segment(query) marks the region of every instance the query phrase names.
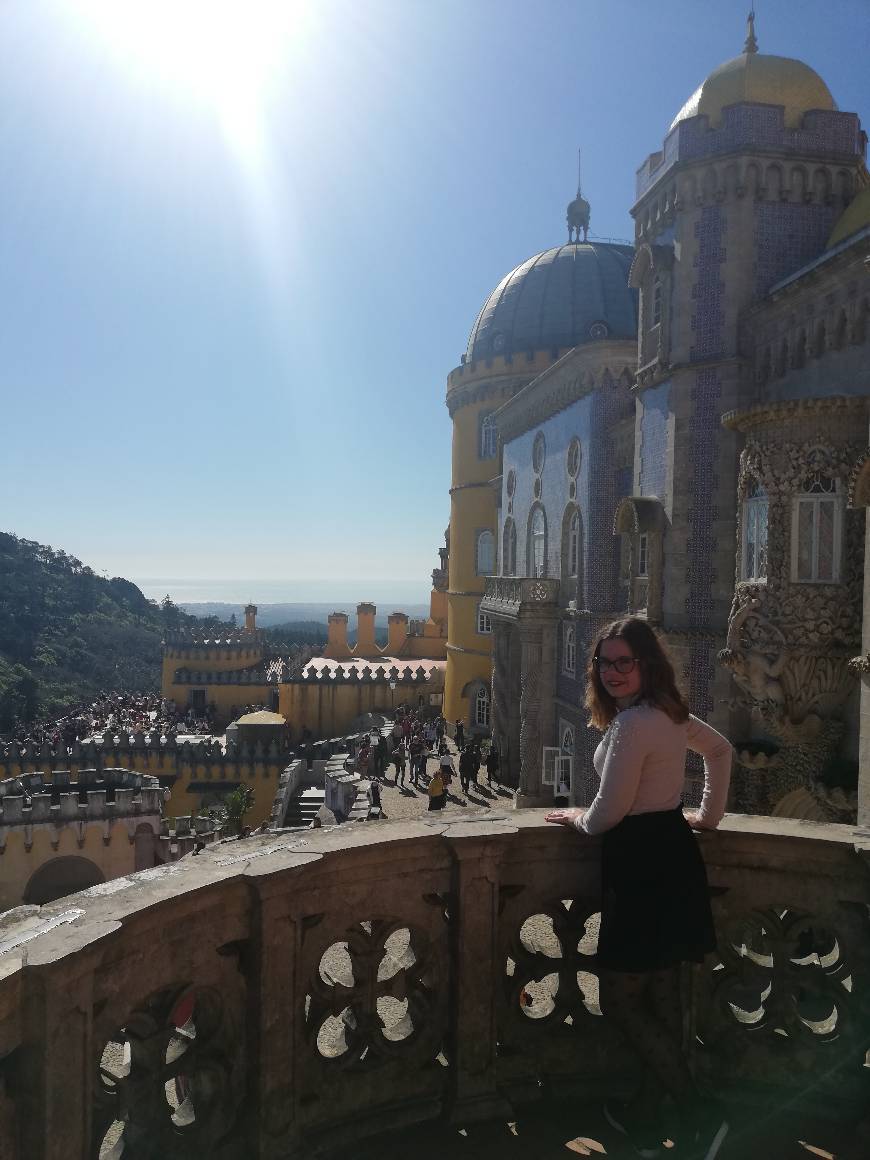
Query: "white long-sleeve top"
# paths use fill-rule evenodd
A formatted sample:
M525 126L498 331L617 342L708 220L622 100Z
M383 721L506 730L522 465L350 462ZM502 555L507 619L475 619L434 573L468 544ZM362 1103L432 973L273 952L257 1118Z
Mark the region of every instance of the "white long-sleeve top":
M584 815L574 820L576 828L591 835L602 833L614 827L628 815L675 809L679 805L684 787L686 750L690 749L703 757L705 786L699 813L700 820L712 827L718 824L725 812L733 750L727 739L706 723L691 715L686 723L675 723L661 710L642 702L620 711L608 727L594 754L594 767L600 779L598 793Z

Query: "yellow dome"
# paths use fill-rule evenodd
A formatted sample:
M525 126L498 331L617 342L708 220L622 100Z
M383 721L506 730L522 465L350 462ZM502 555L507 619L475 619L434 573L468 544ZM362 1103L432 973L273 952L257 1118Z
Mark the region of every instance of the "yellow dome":
M870 188L865 188L856 196L836 222L826 244L830 248L870 225Z
M743 102L781 105L785 107L785 125L789 128L799 128L804 113L814 109L835 110L837 106L826 84L814 70L799 60L748 51L726 62L713 71L686 102L671 124L671 130L681 121L705 113L713 127L719 125L724 107Z

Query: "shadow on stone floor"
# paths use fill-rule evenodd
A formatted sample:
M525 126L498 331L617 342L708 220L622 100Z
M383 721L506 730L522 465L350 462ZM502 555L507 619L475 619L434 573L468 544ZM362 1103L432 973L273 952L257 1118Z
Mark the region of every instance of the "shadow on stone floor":
M329 1154L324 1160L337 1160L352 1155L354 1160L540 1160L568 1160L571 1156L608 1157L612 1160L630 1160L636 1153L605 1121L600 1106L566 1106L544 1100L523 1110L514 1123L492 1121L462 1129L442 1122L430 1122L395 1132L382 1134ZM865 1146L856 1148L851 1128L808 1118L792 1107L778 1113L754 1112L743 1107L730 1115L730 1132L719 1154L719 1160L853 1160L869 1154ZM692 1156L692 1151L675 1147L664 1150L663 1157L683 1160Z

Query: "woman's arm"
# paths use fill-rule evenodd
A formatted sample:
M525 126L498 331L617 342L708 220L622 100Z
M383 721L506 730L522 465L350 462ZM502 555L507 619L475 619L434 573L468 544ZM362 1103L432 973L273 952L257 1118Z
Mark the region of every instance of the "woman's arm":
M724 815L730 781L733 749L727 738L698 718L690 716L688 724L687 747L704 758L705 785L700 809L693 815L687 815L691 824L700 829L715 829Z

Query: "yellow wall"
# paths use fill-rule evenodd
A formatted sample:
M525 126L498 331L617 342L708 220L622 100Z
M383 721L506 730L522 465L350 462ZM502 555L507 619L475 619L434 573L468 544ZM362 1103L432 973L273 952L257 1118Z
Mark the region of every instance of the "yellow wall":
M214 703L221 719L228 720L233 706L243 710L246 704L269 704L269 700L277 687L275 684L186 684L170 684L164 687L162 695L171 700L181 709L185 709L191 702L191 692L196 689L205 689L207 703Z
M188 647L180 646L164 646L163 654L161 688L163 697L172 697L171 689L175 671L181 667L195 671L224 671L255 667L264 657L264 649L261 645L243 646L205 647L192 645Z
M499 473L499 458L480 460L479 455L479 416L496 408L497 401L487 399L461 407L453 416L452 472L448 604L448 649L444 715L450 721L470 721L470 702L463 692L469 682L477 678L490 682L492 638L476 632L477 607L485 589L486 577L477 574L476 545L479 532L487 528L497 537L497 510L496 493L489 481Z
M79 825L74 821L59 828L53 823L37 824L28 827L33 839L31 849L26 850L24 826L10 826L7 832L5 851L2 855L0 882L0 911L21 904L29 879L42 865L56 858L73 856L87 859L96 865L106 881L135 871L135 845L129 841L128 819L119 819L111 823L109 844L104 843L105 822L95 819L85 824L83 846L78 845ZM146 814L139 818L131 817L129 821L132 832L148 820ZM58 849L54 849L51 844L53 839L58 839Z
M309 728L316 737L327 738L340 736L349 730L355 718L365 713L378 710L390 713L400 704L417 704L420 695L428 707L430 694L441 693L444 687L436 669L428 681L411 684L401 681L393 691L386 682L322 682L287 683L280 686L279 711L292 727L296 736L303 727Z

